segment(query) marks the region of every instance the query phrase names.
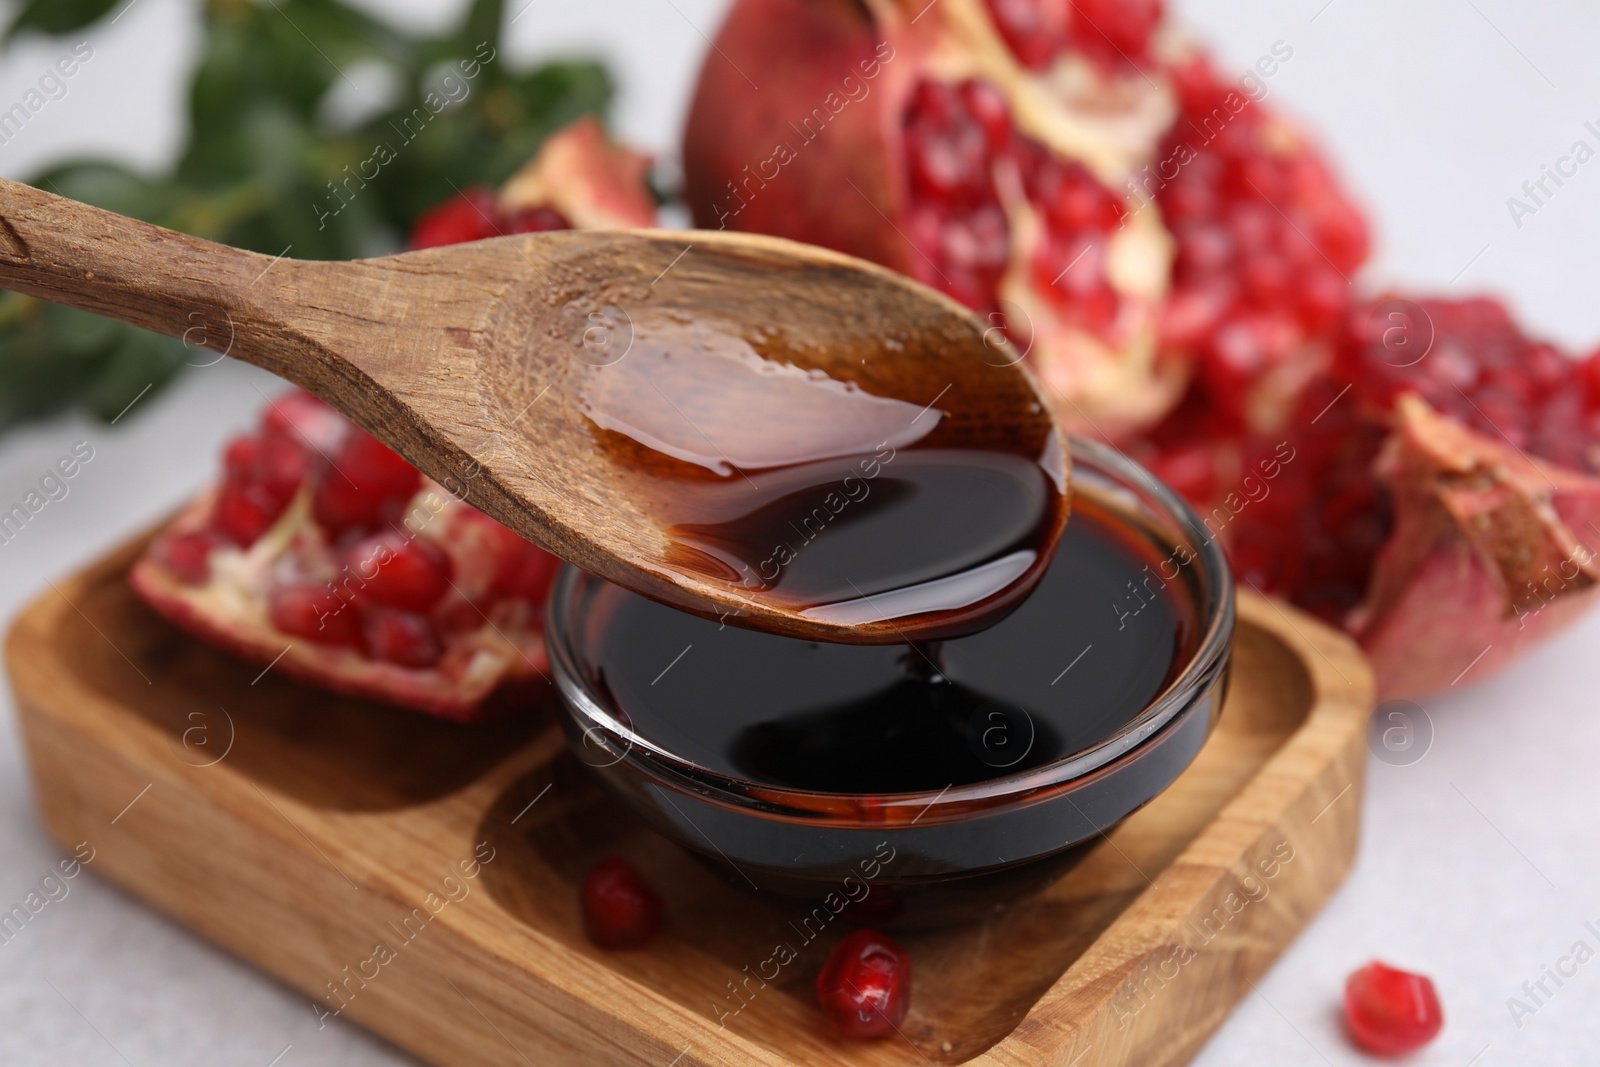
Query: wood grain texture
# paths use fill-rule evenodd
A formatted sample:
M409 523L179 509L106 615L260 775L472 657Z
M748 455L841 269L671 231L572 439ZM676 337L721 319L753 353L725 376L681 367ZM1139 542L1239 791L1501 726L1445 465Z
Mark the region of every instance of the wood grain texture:
M810 617L766 592L684 568L660 508L665 486L638 445L620 434L598 431L585 410L597 382L615 383L630 353L674 343L681 357L685 322L728 334L780 361L921 409L936 404L943 416L924 446L1029 448L1065 472L1066 452L1033 376L993 330L957 302L875 264L783 239L720 232L572 231L519 235L356 262L311 262L269 257L213 244L0 179L0 286L145 327L265 368L327 401L445 487L553 553L625 587L709 617L742 616L750 625L796 636L861 643L901 641L893 621L850 626ZM693 419L693 432L713 447L748 412L732 401Z
M91 869L308 995L308 1011L335 1011L441 1067L555 1065L897 1065L969 1063L995 1067L1162 1065L1185 1063L1343 879L1356 849L1372 681L1359 652L1339 634L1259 597L1242 596L1232 689L1215 735L1175 786L1123 823L1052 888L972 927L905 937L914 962L915 1000L901 1038L867 1045L834 1041L814 1004L813 981L836 930L806 944L791 924L802 917L738 892L611 804L566 750L546 713L472 729L306 690L224 656L171 629L130 594L121 577L140 545L132 545L37 600L12 629L6 651L44 823L65 847L87 840L97 851ZM588 865L606 853L629 856L668 900L669 928L648 950L610 954L589 946L580 930L576 887ZM787 940L800 957L774 974L765 961Z

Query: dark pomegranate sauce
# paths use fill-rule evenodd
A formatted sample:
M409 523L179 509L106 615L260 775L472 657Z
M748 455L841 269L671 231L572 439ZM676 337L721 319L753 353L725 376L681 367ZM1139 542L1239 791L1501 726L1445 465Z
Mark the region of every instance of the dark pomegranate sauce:
M882 396L805 366L808 352L775 332L748 339L707 325L662 317L639 325L628 354L587 377L582 407L602 445L626 468L671 538L668 560L687 574L757 593L821 622L850 626L888 622L893 628L876 639L941 637L978 630L1017 605L1043 574L1066 511L1064 459L1057 436L1010 433L988 413L965 410L957 388L934 382L914 402ZM913 360L919 353L885 338L885 355ZM666 629L691 625L663 614L644 625Z
M636 733L658 747L711 771L786 789L839 793L876 794L937 790L1001 777L1062 759L1115 733L1155 700L1193 656L1198 631L1193 590L1159 579L1171 548L1092 495L1078 493L1072 517L1038 586L1009 616L982 632L943 641L897 646L819 644L748 631L678 612L616 587L601 588L587 613L578 644L590 684ZM973 491L971 512L998 509L982 491ZM949 550L935 527L923 535Z

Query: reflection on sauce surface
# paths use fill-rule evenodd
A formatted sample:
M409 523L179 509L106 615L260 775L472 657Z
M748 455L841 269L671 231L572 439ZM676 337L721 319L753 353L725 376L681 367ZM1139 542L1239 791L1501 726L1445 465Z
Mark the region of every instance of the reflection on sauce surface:
M795 351L764 335L755 343L738 335L664 316L639 323L627 356L586 376L582 408L604 448L644 486L649 505L672 539L668 560L685 573L761 594L820 622L848 625L887 621L916 637L974 631L1011 609L1044 572L1046 552L1066 509L1057 439L971 443L971 428L985 413L960 412L960 397L946 392L908 400L874 395L862 387L797 365Z

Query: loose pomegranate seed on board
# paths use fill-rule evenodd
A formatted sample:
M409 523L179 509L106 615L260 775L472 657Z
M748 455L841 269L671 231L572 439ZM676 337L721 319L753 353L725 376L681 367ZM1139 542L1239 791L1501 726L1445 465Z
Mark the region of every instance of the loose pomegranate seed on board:
M1415 1051L1432 1041L1443 1028L1443 1014L1433 983L1427 977L1392 968L1375 960L1349 976L1345 988L1344 1017L1350 1037L1364 1050L1382 1056L1393 1056Z
M858 1039L881 1038L893 1035L904 1020L909 1008L911 992L911 962L907 953L890 939L873 930L858 930L848 935L835 947L818 976L817 989L820 1006L835 1022L843 1036Z
M664 922L664 906L660 898L631 864L621 858L609 858L598 862L588 873L581 889L581 901L586 933L592 942L603 948L628 949L640 947L648 942L658 933Z

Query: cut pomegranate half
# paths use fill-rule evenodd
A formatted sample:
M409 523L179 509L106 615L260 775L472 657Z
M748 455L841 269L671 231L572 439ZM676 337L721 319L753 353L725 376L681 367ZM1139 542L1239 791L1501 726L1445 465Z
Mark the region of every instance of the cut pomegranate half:
M451 495L319 400L297 390L270 403L255 431L236 438L225 448L223 482L183 511L130 570L130 583L148 603L177 624L234 654L340 693L382 700L458 720L480 719L544 687L543 603L559 561ZM654 202L643 180L646 159L609 143L594 120L584 119L553 136L501 196L474 189L425 214L412 237L413 248L577 224L646 227L654 222Z
M873 259L943 290L985 316L1029 356L1070 428L1117 438L1151 426L1196 388L1232 424L1245 424L1275 393L1302 384L1349 306L1349 280L1368 253L1366 224L1306 137L1265 106L1259 73L1226 79L1165 20L1161 0L946 0L935 6L900 0L736 0L703 70L685 137L685 189L698 223L791 237ZM762 71L761 105L752 107L740 70ZM1281 42L1263 62L1274 70L1294 52Z
M1163 18L1160 0L837 0L735 0L702 75L685 138L686 193L699 222L808 240L876 260L946 291L988 317L1030 360L1069 428L1122 446L1197 504L1246 584L1287 597L1352 631L1373 658L1384 697L1418 695L1484 677L1575 617L1599 578L1600 361L1574 361L1524 336L1493 301L1362 300L1350 287L1369 250L1368 226L1316 149L1260 98L1293 47L1280 42L1244 77L1227 77ZM761 69L764 106L747 108L738 70Z

